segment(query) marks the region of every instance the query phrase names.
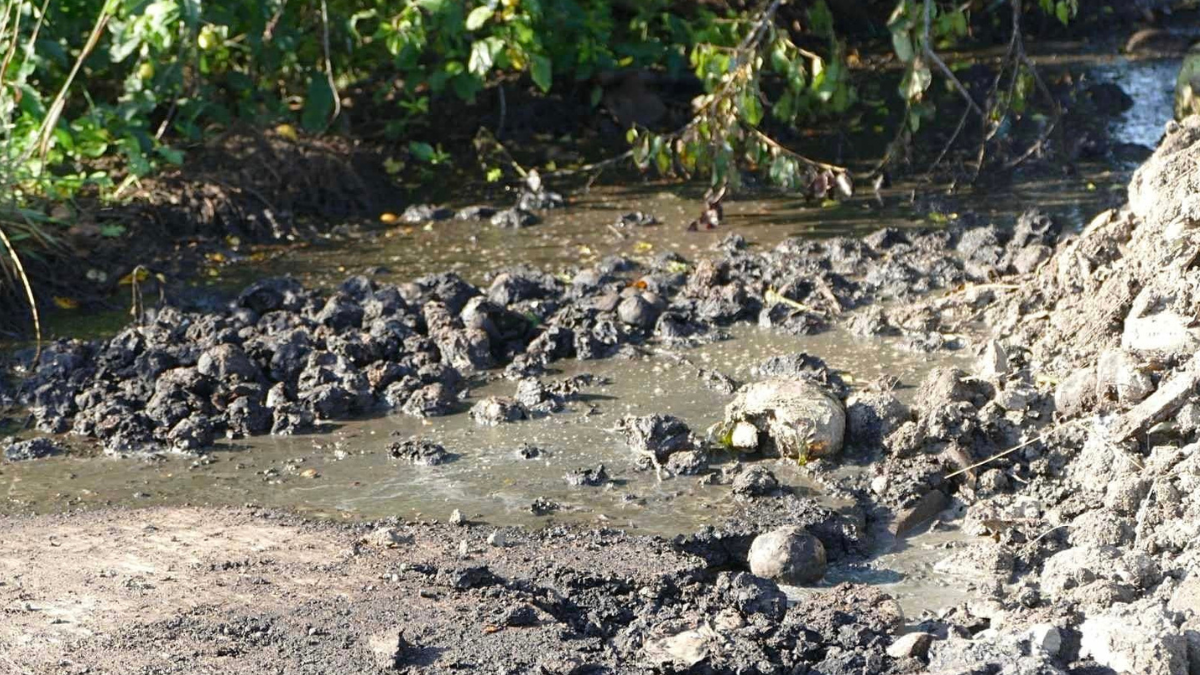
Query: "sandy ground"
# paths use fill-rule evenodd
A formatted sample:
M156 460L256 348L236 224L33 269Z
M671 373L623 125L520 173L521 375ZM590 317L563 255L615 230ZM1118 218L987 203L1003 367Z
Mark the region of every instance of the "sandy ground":
M599 648L598 639L587 635L586 608L562 597L593 586L599 603L617 603L643 583L696 568L698 562L651 541L599 534L509 532L506 548L487 545L491 527L396 526L387 546L366 527L306 521L289 516L248 510L164 508L147 510L7 518L0 528L0 673L358 673L418 669L425 673L473 670L484 672L567 672L588 661L586 654ZM401 632L407 647L396 651Z

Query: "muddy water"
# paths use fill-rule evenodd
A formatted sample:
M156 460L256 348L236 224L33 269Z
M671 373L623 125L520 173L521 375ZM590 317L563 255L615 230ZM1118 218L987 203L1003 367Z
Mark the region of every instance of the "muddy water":
M300 509L322 515L445 519L456 508L469 518L497 524L541 525L557 521L604 523L638 532L672 535L694 531L706 523L722 520L730 495L727 487L697 485L696 479L683 477L659 482L652 472L638 471L633 456L613 429L621 415L660 412L679 416L699 432L720 419L729 396L704 388L695 366L719 370L742 382L755 379L754 366L773 355L804 351L820 355L852 382L861 384L890 373L911 387L936 363L925 355L906 351L893 340L855 338L840 331L800 338L745 326L734 331L733 339L682 351L661 352L638 360L566 361L558 363L561 377L587 372L608 383L585 388L583 400L572 403L567 411L538 419L490 427L477 426L465 413L425 420L399 415L344 422L325 434L293 437L258 437L224 444L201 458L173 457L152 461L61 457L4 466L0 489L13 506L39 511L110 504L256 504ZM412 437L432 438L460 457L455 461L435 467L413 466L388 457L390 443ZM615 482L606 488L570 487L563 478L567 472L603 463ZM820 493L793 462L773 461L770 465L782 481L804 494ZM515 385L501 379L472 390L472 401L491 394L512 395ZM533 516L528 507L537 496L561 503L563 510L549 517ZM535 459L523 459L517 452L527 443L543 453ZM952 356L940 362L964 360Z
M720 418L729 396L705 389L695 368L717 369L742 382L756 379L755 366L771 356L803 351L821 355L856 388L887 373L900 378L902 399L934 364L965 365L966 355L954 354L936 359L906 350L895 340L857 338L841 331L800 338L751 327L740 327L725 341L692 349L660 351L638 360L560 361L557 378L587 372L606 382L586 389L583 400L571 403L566 411L538 419L490 427L476 426L465 413L422 421L401 415L346 422L324 434L298 437L260 437L224 444L201 457L170 456L153 460L61 457L0 467L0 510L44 512L112 506L253 504L301 511L320 517L361 518L447 519L455 508L476 523L541 527L557 522L626 528L630 532L674 536L724 521L734 500L727 486L703 486L693 476L658 481L653 473L637 468L635 458L613 428L621 415L660 412L679 416L699 432ZM935 580L930 570L942 553L937 544L962 537L943 533L919 536L905 543L881 542L876 560L831 569L825 584L851 580L886 585L910 616L965 599L967 590ZM435 439L460 457L455 462L431 467L411 465L389 458L387 445L411 436ZM788 460L764 460L783 485L837 509L850 506L823 494L802 468ZM614 481L606 487L570 487L563 478L571 470L603 464ZM511 395L515 385L502 379L472 390L472 400L491 394ZM560 512L535 517L528 508L536 496L561 504ZM537 458L523 459L517 451L528 443L542 451Z

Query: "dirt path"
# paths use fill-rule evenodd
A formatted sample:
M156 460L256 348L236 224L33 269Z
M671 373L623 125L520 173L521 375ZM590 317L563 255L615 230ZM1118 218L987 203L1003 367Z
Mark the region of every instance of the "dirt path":
M650 541L597 535L581 545L578 535L529 535L510 531L506 548L487 545L491 527L405 526L372 534L361 527L303 521L287 516L243 510L174 508L10 519L0 525L0 673L354 673L427 666L423 671L473 670L487 664L486 672L525 672L538 665L553 671L570 670L599 646L574 602L563 599L553 588L592 586L609 599L597 602L618 603L646 582L696 569L698 562ZM409 647L397 653L395 648L401 631ZM463 540L471 553L460 555Z

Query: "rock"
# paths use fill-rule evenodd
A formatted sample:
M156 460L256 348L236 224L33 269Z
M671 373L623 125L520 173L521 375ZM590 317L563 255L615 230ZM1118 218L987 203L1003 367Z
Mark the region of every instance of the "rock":
M578 469L565 475L565 479L568 485L577 486L585 486L594 487L601 486L607 483L611 480L603 464L601 464L595 469Z
M501 530L494 530L488 537L487 542L490 547L503 548L507 546L507 535Z
M1007 352L997 340L989 340L975 365L975 373L979 377L992 382L997 382L1007 377L1009 369Z
M945 556L934 565L935 572L959 579L976 579L987 581L997 579L1008 582L1014 570L1014 558L1011 551L999 544L989 542L966 546Z
M758 576L789 584L798 585L816 583L824 577L826 569L826 553L823 544L801 527L788 526L776 529L756 537L751 545L748 561L751 572Z
M276 277L259 280L246 287L238 296L236 302L237 306L250 309L260 316L267 313L279 310L296 311L302 307L305 297L305 291L300 282L290 277Z
M901 535L931 519L950 505L948 497L940 490L931 490L925 494L912 506L897 513L889 527L890 532L897 536Z
M499 624L510 627L516 627L531 626L536 624L538 620L537 610L532 606L528 604L521 604L507 610L501 619Z
M1072 418L1090 409L1095 404L1096 378L1094 370L1090 368L1083 368L1075 371L1060 383L1054 394L1055 409L1062 418Z
M402 222L410 224L420 224L426 222L447 220L454 216L454 210L445 207L441 207L429 204L415 204L407 207L401 215Z
M536 516L543 516L556 512L561 509L561 505L546 498L542 497L537 497L529 508L530 513Z
M431 466L443 464L456 458L457 456L446 451L444 447L434 442L422 439L410 439L405 441L392 443L387 450L392 458L407 461L413 464Z
M65 450L62 445L49 438L37 438L21 441L17 441L14 436L2 441L5 446L4 455L7 460L12 462L38 459L59 454L63 454Z
M646 329L652 328L662 311L641 294L634 294L623 299L618 306L617 310L618 316L624 323Z
M803 379L810 380L825 387L838 398L845 398L849 392L849 388L841 377L820 358L803 352L771 357L757 366L756 371L759 376L765 379Z
M701 449L674 452L667 458L666 469L672 476L687 476L700 475L707 472L709 460L708 453Z
M856 395L847 402L846 412L847 420L847 444L856 447L870 448L881 446L885 439L904 424L912 419L911 411L894 393L887 391L875 393L869 392Z
M496 212L491 218L490 221L493 226L506 229L518 229L532 226L540 222L540 218L535 214L527 210L517 207Z
M738 474L734 479L732 485L732 490L734 494L747 497L753 497L765 495L779 488L778 481L773 473L763 466L755 465L749 467Z
M757 427L752 423L745 421L738 421L734 425L730 435L730 442L731 446L737 449L752 452L757 450L759 445L759 432Z
M1091 608L1108 605L1117 600L1130 601L1138 591L1151 587L1162 579L1161 572L1153 559L1138 551L1125 551L1111 546L1083 545L1062 550L1049 557L1044 564L1040 584L1042 592L1051 599L1073 600Z
M400 669L412 648L405 639L402 630L398 633L387 633L380 635L372 635L367 642L378 668L389 670Z
M1029 630L1029 639L1032 647L1052 657L1056 657L1061 653L1063 646L1063 639L1060 630L1055 626L1048 624L1037 624Z
M1089 615L1079 627L1080 637L1080 656L1091 658L1101 665L1120 673L1136 673L1140 675L1188 675L1187 640L1157 605L1124 605L1118 604L1103 614Z
M392 548L411 543L412 538L404 534L396 528L388 527L379 527L363 538L363 542L369 545L381 548Z
M1084 97L1089 100L1100 115L1115 116L1132 108L1134 104L1134 99L1118 85L1110 82L1102 82L1087 87L1083 92Z
M694 445L690 429L681 419L667 415L655 414L647 416L626 416L619 421L617 428L623 435L626 442L634 452L644 455L652 455L658 463L665 462L672 453L693 449Z
M459 509L454 509L451 514L448 521L452 525L461 526L466 524L466 518Z
M1189 322L1183 317L1168 310L1152 315L1126 318L1121 339L1122 348L1134 351L1174 354L1188 354L1195 352L1200 343L1194 329L1188 328Z
M197 371L201 374L223 382L254 382L260 380L262 375L258 367L250 360L241 347L231 344L222 344L207 350L201 354L196 364Z
M511 398L496 396L491 396L480 401L470 409L470 416L478 425L493 426L504 423L527 419L529 414L522 404Z
M887 647L886 652L888 656L897 659L913 658L920 659L927 658L929 647L933 640L934 635L924 632L911 632L898 637Z
M724 421L715 428L715 438L727 445L732 445L732 435L740 423L750 423L759 430L758 450L770 446L781 455L806 459L836 456L842 448L846 425L846 414L842 403L821 385L807 379L797 380L768 380L744 385L726 408Z

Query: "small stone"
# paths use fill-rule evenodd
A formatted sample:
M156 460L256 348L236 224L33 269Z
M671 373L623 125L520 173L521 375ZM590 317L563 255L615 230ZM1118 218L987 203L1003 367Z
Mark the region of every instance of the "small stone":
M411 647L404 638L402 631L397 634L379 635L373 636L368 639L369 646L378 666L384 669L399 669Z
M462 513L458 508L452 511L449 519L449 523L453 525L460 526L466 524L466 519Z
M897 637L886 650L887 655L896 659L913 658L924 659L927 655L934 636L930 633L920 632L913 632Z
M1049 624L1037 624L1029 630L1029 637L1031 645L1034 649L1039 650L1051 656L1057 656L1060 652L1062 648L1062 637L1060 632L1057 627Z
M521 604L508 610L502 618L500 623L505 626L512 627L517 627L530 626L536 624L538 619L538 615L535 608L527 604Z
M997 340L990 340L986 345L975 366L976 374L981 378L992 382L1000 380L1007 376L1009 369L1007 354L1002 345Z
M544 516L560 510L561 506L557 503L543 497L538 497L531 505L529 509L532 514L536 516Z
M464 557L470 554L470 550L468 540L464 539L459 542L458 551L459 555Z
M732 483L732 490L734 494L747 497L763 496L779 488L779 484L777 478L769 469L756 465L748 468L737 475Z
M487 542L490 546L498 548L503 548L507 546L507 536L502 530L494 530L488 537Z
M759 443L758 430L755 425L745 421L739 421L734 427L730 437L731 441L731 445L735 448L745 450L752 450L757 449Z
M823 544L801 527L787 526L757 536L752 543L748 557L751 572L757 576L795 585L815 583L824 577L826 569L826 553Z
M380 527L373 531L364 538L364 542L370 545L383 548L394 548L400 545L412 542L411 538L404 535L396 528L386 527Z

